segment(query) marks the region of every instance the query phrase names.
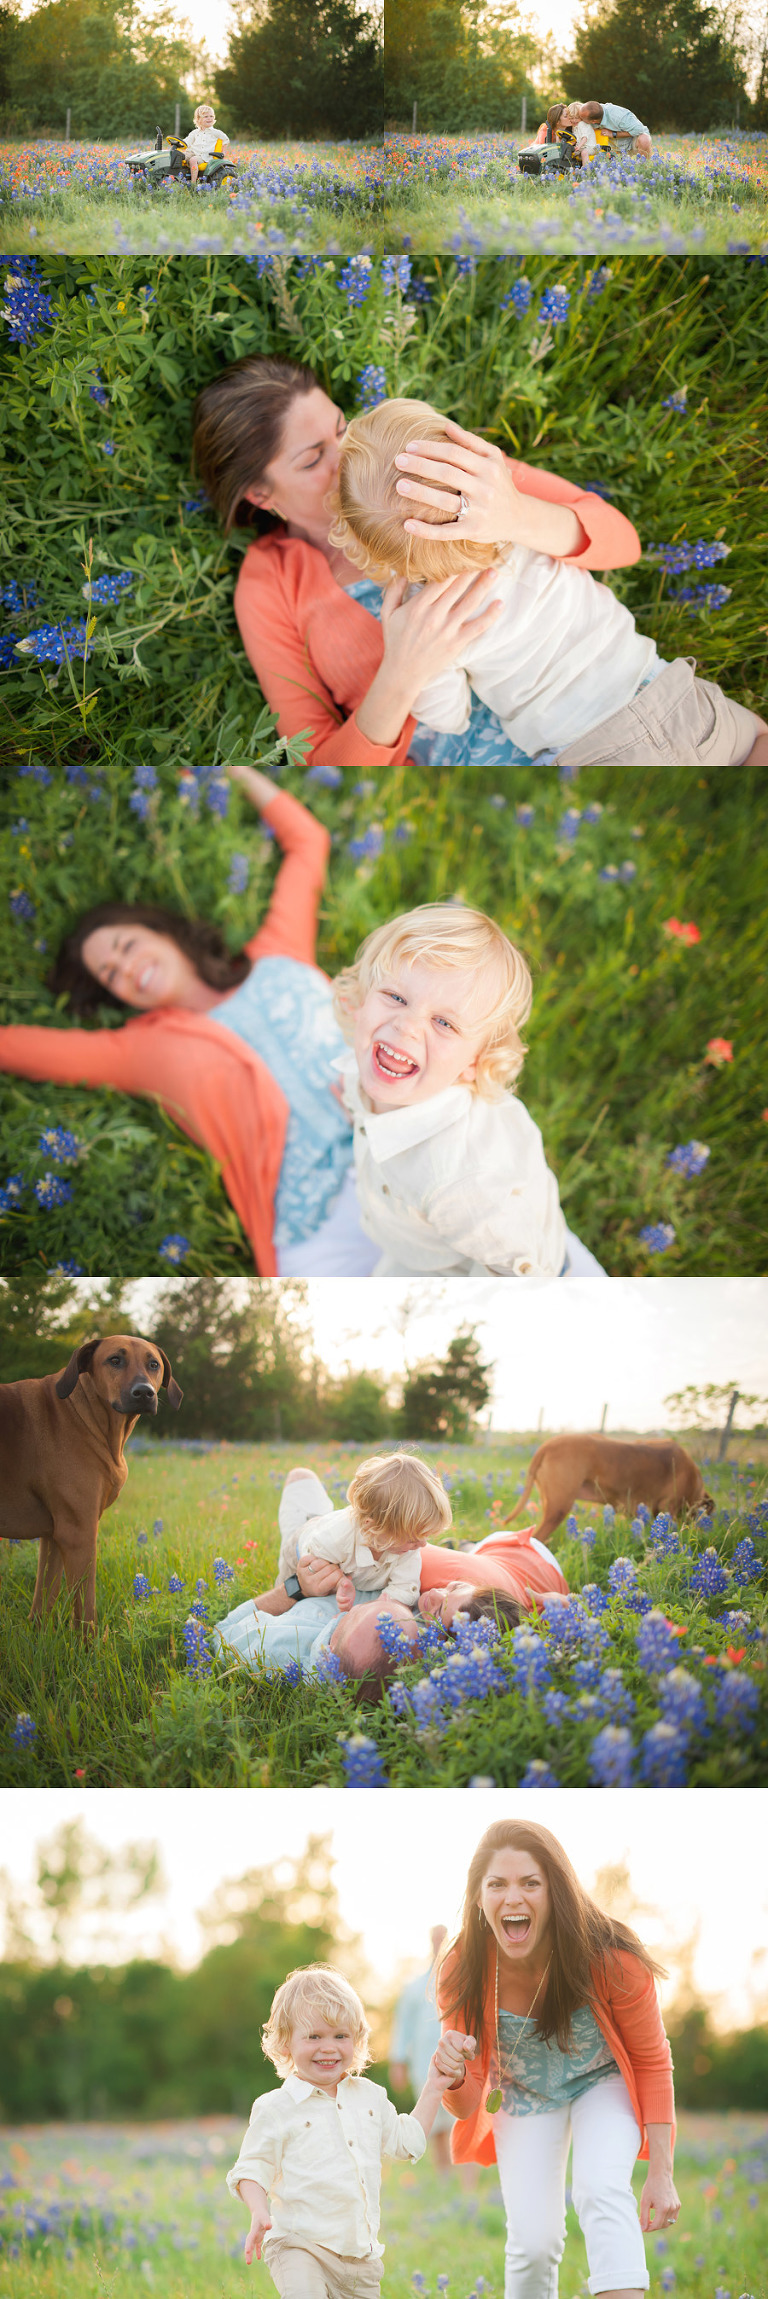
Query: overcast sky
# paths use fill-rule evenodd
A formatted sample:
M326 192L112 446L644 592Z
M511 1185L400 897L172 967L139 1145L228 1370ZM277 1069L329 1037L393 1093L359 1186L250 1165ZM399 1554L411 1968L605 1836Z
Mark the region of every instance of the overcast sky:
M469 1859L487 1825L506 1815L541 1820L560 1838L588 1890L599 1867L626 1859L642 1912L634 1921L650 1947L661 1954L698 1932L694 1974L702 1991L717 2002L721 2021L748 2022L768 1994L768 1790L498 1792L431 1789L350 1792L323 1788L308 1790L131 1790L82 1792L40 1789L28 1800L14 1790L0 1791L1 1862L18 1886L32 1882L34 1848L70 1817L82 1815L90 1833L113 1849L128 1841L156 1841L161 1847L168 1896L124 1928L121 1952L167 1950L185 1964L194 1963L202 1945L197 1916L221 1881L301 1852L310 1834L331 1835L342 1918L362 1940L367 1962L385 1989L409 1961L418 1969L433 1923L456 1926ZM88 1953L99 1953L92 1933Z
M483 1353L496 1366L492 1424L498 1430L547 1428L598 1428L606 1405L608 1430L665 1428L664 1397L691 1384L732 1382L757 1396L768 1396L768 1279L636 1279L585 1280L535 1285L494 1280L312 1280L308 1289L317 1352L335 1374L348 1363L393 1374L444 1345L463 1320L478 1326ZM151 1332L153 1302L164 1281L142 1280L132 1290L132 1309L137 1326Z

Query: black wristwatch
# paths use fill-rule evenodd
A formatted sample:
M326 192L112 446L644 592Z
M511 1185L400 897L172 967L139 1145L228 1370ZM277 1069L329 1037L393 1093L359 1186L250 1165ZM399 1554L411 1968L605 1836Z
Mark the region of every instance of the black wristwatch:
M300 1582L295 1573L285 1578L283 1584L285 1591L291 1600L295 1601L303 1596Z

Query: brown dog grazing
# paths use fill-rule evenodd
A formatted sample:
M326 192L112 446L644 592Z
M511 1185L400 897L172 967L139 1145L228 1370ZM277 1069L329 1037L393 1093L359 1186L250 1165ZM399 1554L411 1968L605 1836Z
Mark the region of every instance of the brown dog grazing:
M677 1442L663 1439L628 1441L597 1435L561 1435L545 1441L532 1458L524 1491L506 1523L511 1523L525 1507L534 1484L538 1486L543 1508L542 1519L535 1529L536 1537L547 1542L578 1499L606 1504L623 1513L632 1514L642 1502L656 1515L663 1510L679 1518L683 1510L713 1509L714 1499L705 1491L702 1476L691 1455Z
M171 1408L178 1409L183 1397L164 1351L143 1338L121 1334L90 1340L74 1351L67 1366L58 1374L0 1386L0 1537L41 1541L31 1616L39 1615L56 1599L63 1573L73 1593L76 1622L91 1629L95 1626L96 1545L100 1516L117 1498L128 1476L123 1447L141 1413L156 1414L158 1389L166 1387Z

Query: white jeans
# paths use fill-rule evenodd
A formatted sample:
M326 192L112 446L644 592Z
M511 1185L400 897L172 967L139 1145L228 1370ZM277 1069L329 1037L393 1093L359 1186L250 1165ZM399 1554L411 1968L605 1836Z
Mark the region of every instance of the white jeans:
M505 2299L558 2299L558 2268L565 2246L565 2179L571 2136L573 2141L572 2196L586 2244L590 2294L650 2288L631 2175L640 2144L637 2124L623 2077L618 2074L604 2079L565 2108L523 2117L507 2116L502 2109L493 2120L497 2159L507 2221Z

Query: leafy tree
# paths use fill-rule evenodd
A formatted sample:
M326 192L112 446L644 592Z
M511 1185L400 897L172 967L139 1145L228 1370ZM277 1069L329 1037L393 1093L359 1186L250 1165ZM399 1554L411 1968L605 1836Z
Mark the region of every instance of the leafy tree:
M530 74L539 56L538 43L515 18L515 9L506 7L500 22L485 0L386 0L385 109L387 119L402 124L410 121L414 101L418 106L418 127L437 132L506 128L513 124L522 93L535 95Z
M577 28L573 55L565 67L566 83L587 98L623 100L625 94L636 112L653 129L702 129L731 117L737 96L746 97L743 68L738 54L709 0L596 0L596 5Z
M481 1361L479 1343L474 1328L464 1328L449 1343L444 1360L431 1359L423 1361L407 1374L399 1420L399 1434L416 1439L440 1438L455 1441L465 1438L476 1425L478 1415L491 1397L491 1367Z
M235 0L235 28L231 35L228 55L216 78L217 93L240 130L267 136L379 136L383 125L382 45L380 19L372 9L358 8L353 0Z
M319 1383L299 1316L307 1297L304 1283L257 1281L247 1284L207 1277L171 1282L159 1299L153 1320L153 1337L171 1358L184 1391L184 1436L250 1441L317 1434L321 1425Z
M329 1437L362 1443L373 1442L385 1435L392 1425L393 1417L386 1401L386 1385L383 1379L365 1371L351 1372L329 1388L325 1402L325 1432Z
M126 1324L122 1286L118 1280L85 1288L64 1274L53 1273L39 1277L22 1272L12 1282L0 1279L0 1382L43 1377L65 1364L74 1347L96 1332L120 1329Z
M190 101L183 82L195 68L196 54L162 10L148 20L138 0L46 0L16 25L0 49L5 54L6 116L27 129L62 133L67 108L71 109L73 134L78 139L153 132L157 121L169 125L177 102L187 113Z
M768 1404L768 1399L743 1391L734 1380L724 1383L692 1384L680 1391L667 1396L664 1401L671 1420L683 1428L699 1428L711 1430L722 1427L726 1422L734 1395L737 1401L735 1410L747 1415L755 1426L755 1414L759 1417Z

